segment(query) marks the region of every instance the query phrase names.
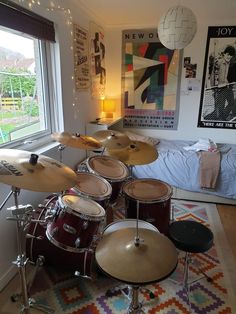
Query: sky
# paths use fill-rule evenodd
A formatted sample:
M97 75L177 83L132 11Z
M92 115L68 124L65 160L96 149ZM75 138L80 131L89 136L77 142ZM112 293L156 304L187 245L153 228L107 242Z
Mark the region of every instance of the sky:
M3 47L22 54L27 58L33 58L34 56L33 40L22 37L11 33L0 30L0 47Z

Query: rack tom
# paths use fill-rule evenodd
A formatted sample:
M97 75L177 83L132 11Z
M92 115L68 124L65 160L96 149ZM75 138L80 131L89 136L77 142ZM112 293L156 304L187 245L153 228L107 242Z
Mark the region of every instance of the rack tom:
M96 174L102 177L108 181L111 184L112 188L112 192L110 200L110 203L114 203L116 201L121 190L122 185L128 177L129 175L129 171L126 165L120 161L113 158L109 156L103 156L99 155L97 156L92 156L87 159L87 165L89 172Z
M134 179L125 183L123 186L123 194L125 199L126 217L129 218L137 218L137 206L139 202L139 219L146 221L152 224L162 233L168 235L170 221L171 209L171 202L172 188L166 183L156 179L146 178L148 179Z
M78 183L69 191L77 195L96 201L98 203L106 210L107 207L112 193L112 187L109 182L105 179L95 174L87 172L77 172Z

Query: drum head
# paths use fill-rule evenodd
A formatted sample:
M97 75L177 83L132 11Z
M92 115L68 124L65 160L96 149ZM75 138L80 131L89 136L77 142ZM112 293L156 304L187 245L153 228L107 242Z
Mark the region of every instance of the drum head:
M117 221L113 222L104 228L103 234L107 234L121 229L128 228L136 228L137 223L136 219L124 219ZM159 232L157 228L153 225L143 220L138 220L138 227L141 229L147 229Z
M76 194L90 198L96 201L103 200L104 200L110 197L112 192L112 188L109 182L103 178L98 176L98 175L91 173L79 172L78 174L77 172L78 181L77 185L72 188L72 189Z
M101 176L106 179L110 181L121 181L125 179L129 174L128 168L120 161L113 158L109 156L93 156L88 158L87 163L87 164L89 171Z
M140 202L147 203L161 202L169 199L172 194L172 189L168 184L156 179L152 179L146 178L148 179L136 179L128 182L124 184L123 188L123 192L127 197L135 200L139 200Z
M76 215L81 216L88 219L94 220L98 220L104 217L105 217L105 211L101 205L94 201L89 199L83 198L79 196L67 194L62 196L61 201L62 205L69 211L67 212L71 211Z

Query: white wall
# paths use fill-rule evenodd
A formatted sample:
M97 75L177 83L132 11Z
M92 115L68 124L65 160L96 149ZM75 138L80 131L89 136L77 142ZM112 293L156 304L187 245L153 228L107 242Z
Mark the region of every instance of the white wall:
M208 26L221 25L235 25L235 21L230 21L226 19L221 21L201 21L201 17L197 17L199 20L197 33L190 45L184 49L183 53L186 57L190 56L192 63L197 63L197 76L196 78L200 80L200 87L199 91L194 91L187 93L185 88L186 82L184 69L182 68L181 88L180 97L180 105L178 129L176 130L132 129L132 131L155 137L170 139L197 140L201 137L210 138L216 142L221 143L236 143L236 135L235 130L223 129L202 128L198 128L197 125L199 109L203 69ZM106 61L107 69L107 94L120 95L121 89L121 35L122 29L114 28L110 28L106 35L107 41L107 57ZM152 28L156 28L155 24Z

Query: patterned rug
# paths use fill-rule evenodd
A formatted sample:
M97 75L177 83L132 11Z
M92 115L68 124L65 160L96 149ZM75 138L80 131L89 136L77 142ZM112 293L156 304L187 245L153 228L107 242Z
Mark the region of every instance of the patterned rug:
M161 282L149 285L144 287L151 290L155 297L151 299L151 295L143 289L139 292L139 299L143 304L143 309L145 313L152 314L156 313L167 314L197 313L201 314L209 313L232 314L236 313L236 304L235 300L236 292L236 287L235 264L221 225L217 210L215 205L211 204L172 200L172 204L174 207L174 215L176 220L191 219L202 223L210 228L214 235L214 245L207 253L201 254L194 254L192 263L189 270L189 282L191 282L189 295L190 307L188 303L186 291L181 284L183 277L183 260L180 253L178 266L174 273L168 278ZM96 269L90 271L94 276L94 280L74 276L74 272L59 269L54 266L44 266L38 272L36 278L31 294L36 300L53 308L57 314L121 314L126 313L130 302L125 295L127 289L118 282L108 278ZM199 268L212 279L208 281L198 270ZM123 215L123 211L117 211L116 219L120 219Z

